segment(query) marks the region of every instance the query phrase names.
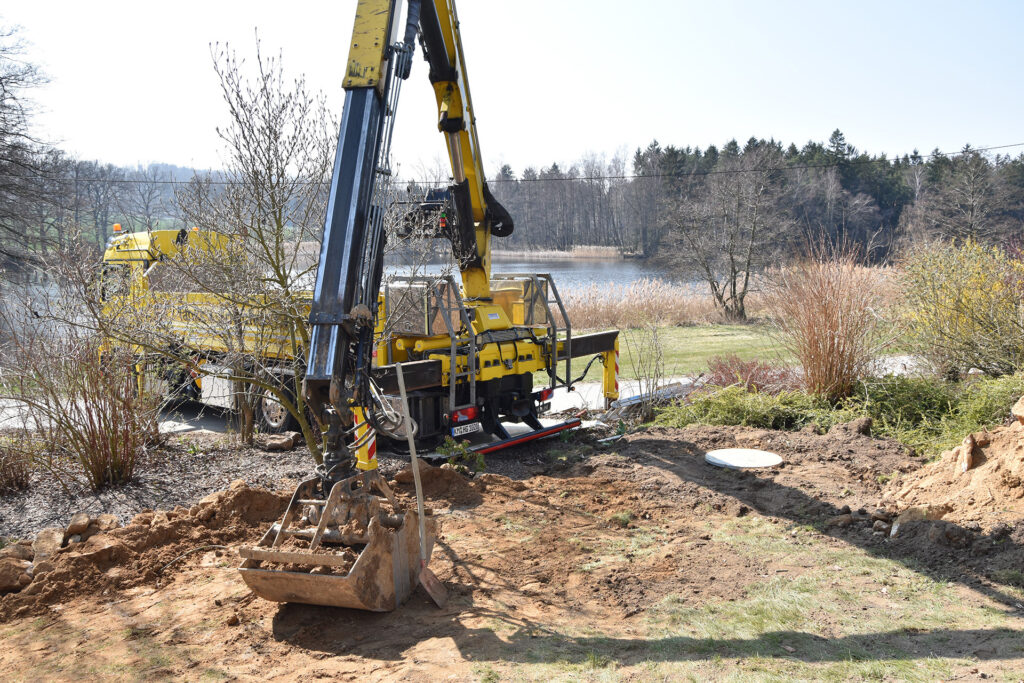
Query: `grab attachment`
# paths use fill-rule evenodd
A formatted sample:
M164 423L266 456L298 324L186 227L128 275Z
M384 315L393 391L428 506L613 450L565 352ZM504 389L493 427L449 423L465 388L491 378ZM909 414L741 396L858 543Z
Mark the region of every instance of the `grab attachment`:
M421 521L416 511L401 511L390 489L376 470L369 470L335 483L326 498L316 496L323 488L318 476L305 481L297 487L281 521L270 528L255 547L244 547L239 550L243 561L238 570L247 585L258 597L277 602L291 602L377 611L391 611L407 599L416 585L421 568L420 551L420 528L428 557L432 549L436 522L428 516Z

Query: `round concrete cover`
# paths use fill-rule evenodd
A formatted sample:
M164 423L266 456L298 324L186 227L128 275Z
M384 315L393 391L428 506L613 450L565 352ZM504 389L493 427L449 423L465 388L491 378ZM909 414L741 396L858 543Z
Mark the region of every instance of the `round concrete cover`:
M716 466L737 469L771 467L782 463L782 458L777 454L761 450L742 448L727 448L709 451L705 455L705 461Z

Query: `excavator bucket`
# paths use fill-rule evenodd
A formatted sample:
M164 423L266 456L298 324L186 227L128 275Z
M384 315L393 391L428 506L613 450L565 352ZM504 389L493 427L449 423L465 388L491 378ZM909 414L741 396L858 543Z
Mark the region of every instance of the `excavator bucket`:
M419 520L415 510L401 512L384 480L373 470L334 484L326 499L316 497L319 478L308 479L297 488L281 521L271 527L256 546L239 549L243 561L239 570L244 581L256 595L271 601L342 607L381 612L393 610L405 600L416 587L421 566L419 551ZM435 530L434 520L428 516L424 521L428 555L432 549Z

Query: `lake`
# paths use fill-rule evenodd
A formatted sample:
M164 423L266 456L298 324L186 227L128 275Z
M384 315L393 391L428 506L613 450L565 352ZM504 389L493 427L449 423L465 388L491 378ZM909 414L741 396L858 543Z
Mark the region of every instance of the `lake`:
M679 281L670 271L638 259L534 259L525 258L514 260L500 259L492 263L492 273L546 273L552 276L558 289L562 293L595 285L602 286L610 284L624 286L645 279L658 279L670 282ZM439 264L431 264L420 268L420 274L436 274L442 271L443 266ZM389 266L386 273L395 275L408 274L408 270L398 266Z

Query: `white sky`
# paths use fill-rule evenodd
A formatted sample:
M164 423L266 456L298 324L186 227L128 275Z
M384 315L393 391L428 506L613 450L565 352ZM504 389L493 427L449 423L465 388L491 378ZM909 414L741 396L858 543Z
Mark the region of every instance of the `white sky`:
M638 0L628 3L594 0L460 0L459 11L484 161L489 173L507 162L520 174L524 167L572 163L587 154L628 154L656 138L663 144L702 146L755 135L796 142L824 141L837 126L852 144L872 152L955 151L968 142L977 147L1024 142L1024 98L1021 87L1023 2L775 1L771 2ZM21 26L31 59L45 70L51 81L36 93L38 131L77 156L125 165L158 161L201 167L218 167L221 147L213 129L226 118L211 65L209 43L228 41L242 55L254 54L254 29L258 28L265 52L283 51L287 73L305 73L311 88L323 90L338 110L355 2L230 2L226 0L151 2L7 0L0 9L0 23ZM405 82L393 150L405 177L418 177L446 162L425 64L418 52L411 79Z

